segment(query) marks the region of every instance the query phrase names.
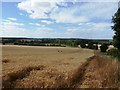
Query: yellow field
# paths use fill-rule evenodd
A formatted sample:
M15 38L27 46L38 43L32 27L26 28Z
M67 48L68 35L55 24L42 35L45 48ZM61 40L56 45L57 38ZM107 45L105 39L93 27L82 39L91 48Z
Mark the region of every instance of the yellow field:
M54 87L58 87L61 85L57 86L55 85L61 82L59 81L64 78L66 81L68 77L67 76L80 66L82 63L86 61L86 59L92 56L93 56L93 51L91 50L77 48L63 47L51 47L27 46L20 46L4 45L6 46L2 46L2 61L3 69L2 67L3 79L3 87L8 87L17 88L15 87L22 88L35 88Z
M93 50L77 48L63 47L48 47L28 46L19 46L5 45L1 48L3 49L2 56L2 84L2 88L6 90L9 88L14 90L16 88L118 88L120 85L120 83L118 79L119 77L119 69L118 67L120 63L117 61L98 54L96 52L95 56Z

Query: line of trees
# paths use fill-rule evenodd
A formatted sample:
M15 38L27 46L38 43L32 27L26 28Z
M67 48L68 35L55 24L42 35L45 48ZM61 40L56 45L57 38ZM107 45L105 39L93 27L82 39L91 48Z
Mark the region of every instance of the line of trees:
M80 44L81 48L85 48L98 50L98 44L95 44L92 42L87 43L89 44L83 43Z
M80 44L81 48L86 48L91 49L98 50L98 44L95 44L92 42L87 43L89 44L83 43ZM101 52L107 52L105 51L109 48L107 47L111 44L102 43L104 44L101 44L100 49Z
M82 48L95 49L93 50L98 50L98 44L105 43L103 42L110 44L111 44L111 41L107 40L96 40L82 39L19 39L15 38L17 39L13 38L14 39L10 38L12 39L3 39L2 43L4 44L2 45L8 44L21 45L36 46L57 46L64 47L68 46L73 47L78 47L79 44ZM105 47L100 47L103 48Z

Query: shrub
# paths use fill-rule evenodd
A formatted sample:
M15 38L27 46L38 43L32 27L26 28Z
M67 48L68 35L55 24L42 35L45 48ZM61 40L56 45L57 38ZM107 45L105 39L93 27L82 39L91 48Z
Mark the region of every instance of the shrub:
M86 48L86 44L84 43L82 43L80 44L81 48Z
M98 50L98 45L96 43L95 45L92 43L88 43L88 46L87 44L86 48L91 49Z
M120 51L118 49L114 48L113 48L107 51L108 56L109 55L116 58L120 59Z
M108 45L106 44L102 44L100 47L100 51L102 52L106 52L107 48L108 50Z
M88 44L88 48L90 49L94 49L94 46L92 42L91 42L89 43Z
M1 43L4 45L5 45L5 43Z
M98 44L94 45L94 49L97 50L98 50L98 45L96 45Z
M19 44L15 42L14 45L18 45Z

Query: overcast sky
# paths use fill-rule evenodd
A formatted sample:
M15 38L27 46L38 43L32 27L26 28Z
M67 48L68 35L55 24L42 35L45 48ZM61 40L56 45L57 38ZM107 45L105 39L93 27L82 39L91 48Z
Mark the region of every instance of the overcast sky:
M111 30L112 23L111 19L115 12L117 11L118 5L117 1L112 2L112 1L107 0L110 2L103 2L106 0L102 0L102 2L92 2L88 0L84 0L87 2L80 1L78 2L73 1L69 2L65 2L64 0L59 0L61 1L55 0L58 2L54 2L54 0L44 2L40 0L20 0L20 2L7 2L10 0L5 0L5 2L2 2L2 16L0 20L3 24L0 24L0 36L7 37L21 37L40 38L82 38L91 39L89 38L96 39L110 39L113 37L114 33L112 29Z

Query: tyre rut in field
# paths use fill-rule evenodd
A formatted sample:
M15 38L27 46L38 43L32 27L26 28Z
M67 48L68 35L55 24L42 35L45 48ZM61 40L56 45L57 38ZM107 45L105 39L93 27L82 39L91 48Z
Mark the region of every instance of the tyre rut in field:
M6 77L8 79L4 79L2 83L2 86L3 90L7 90L8 88L13 89L14 89L16 82L18 79L20 80L28 76L29 76L29 75L32 70L43 70L45 66L41 65L39 66L35 66L25 67L21 70L17 71L13 73L8 74Z
M92 58L93 58L95 57L91 57L87 59L87 61L82 64L72 75L69 82L70 83L69 86L73 88L76 88L78 83L81 84L82 84L82 83L84 80L84 78L83 78L85 74L85 72L87 68L88 67L90 62L91 62Z
M94 74L96 71L101 68L102 64L100 60L100 57L97 56L94 56L89 58L90 61L89 64L86 68L85 72L84 72L84 74L82 78L83 78L81 82L78 82L76 86L77 88L81 88L82 87L82 88L86 88L87 87L87 88L94 87L94 85L91 86L92 81L100 84L97 87L100 86L101 87L102 84L100 83L100 80L98 80L100 78L96 77L97 76L97 74L94 76ZM97 81L96 81L97 80ZM96 86L95 87L96 87Z
M77 82L73 84L75 88L101 88L110 87L114 87L114 88L118 87L117 84L117 75L118 71L117 68L117 64L116 64L110 60L107 59L107 58L96 55L91 57L84 63L86 63L88 64L84 66L84 65L80 67L82 68L78 69L78 72L80 72L82 73L81 74L79 73L77 76L76 78L76 76L74 77ZM81 72L81 71L82 70L84 71Z

